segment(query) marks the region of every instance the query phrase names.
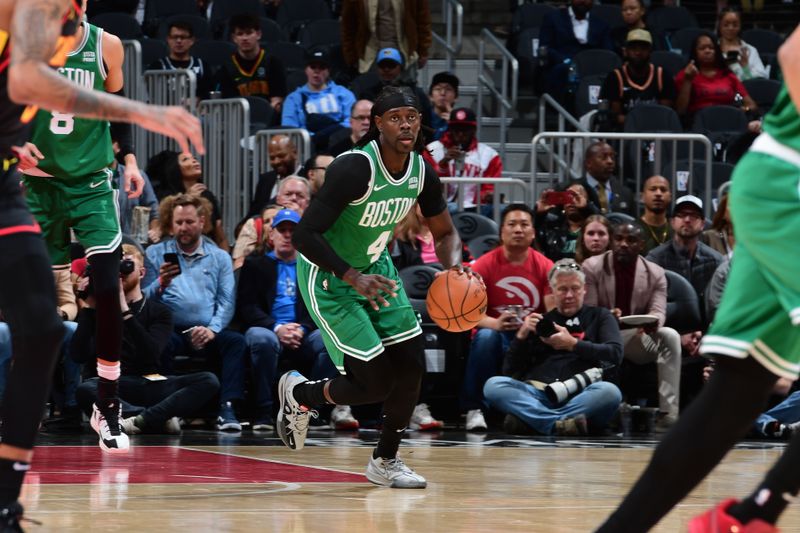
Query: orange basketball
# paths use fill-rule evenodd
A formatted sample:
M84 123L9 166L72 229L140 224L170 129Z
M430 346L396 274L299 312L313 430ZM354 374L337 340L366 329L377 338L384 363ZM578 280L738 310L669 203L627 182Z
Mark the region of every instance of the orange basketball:
M426 306L429 315L438 326L445 330L452 332L463 332L472 328L485 316L487 307L487 295L484 285L476 278L471 278L465 273L460 273L454 270L449 270L443 274L436 277L430 287L426 299Z

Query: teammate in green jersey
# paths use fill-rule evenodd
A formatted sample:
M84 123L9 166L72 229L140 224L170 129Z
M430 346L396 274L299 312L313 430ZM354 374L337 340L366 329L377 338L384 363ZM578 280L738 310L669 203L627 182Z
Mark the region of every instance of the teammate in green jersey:
M28 206L40 225L55 270L69 270L71 229L83 246L90 264L93 290L92 303L97 308L97 372L100 379L97 404L93 408L91 426L98 432L100 446L105 452L126 453L130 442L119 426L120 404L117 391L122 328L119 268L121 234L116 190L112 184L112 129L119 137L125 160L125 182L131 198L141 194L144 182L139 172L136 158L130 147L130 128L127 124L82 118L57 110L39 110L34 121L30 141L25 146L28 155L19 166L22 171ZM92 90L120 94L123 88L123 46L118 38L87 22L84 17L76 32L76 46L69 52L65 64L57 71L72 82Z
M650 463L620 506L598 531L635 533L649 530L714 468L738 439L744 436L763 409L778 377L796 380L800 371L800 278L797 274L800 252L797 245L800 233L800 31L798 27L781 48L778 55L785 78L785 86L763 123L763 132L737 166L732 179L730 202L737 242L725 291L714 321L700 348L703 355L717 359L716 369L706 386L656 448ZM751 496L741 502L729 499L689 522L689 533L778 531L774 524L790 501L795 500L800 489L800 433L795 433L787 449Z
M277 423L278 433L286 445L297 450L303 448L312 407L325 403L349 405L383 402L384 420L380 439L367 467L367 479L376 484L400 488L424 488L427 482L397 458L398 447L417 400L425 365L421 330L387 250L394 227L418 202L435 239L437 256L444 267L461 270L461 243L447 209L438 175L420 154L424 147L419 133L421 120L418 101L409 90L387 86L377 98L371 112L371 126L356 148L336 158L326 171L326 180L295 230L293 239L298 252L298 287L323 336L326 347L343 376L312 383L295 371L284 374L279 383L280 412Z

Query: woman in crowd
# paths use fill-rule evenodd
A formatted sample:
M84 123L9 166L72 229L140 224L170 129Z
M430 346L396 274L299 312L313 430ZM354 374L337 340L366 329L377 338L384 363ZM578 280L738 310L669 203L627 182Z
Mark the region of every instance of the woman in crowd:
M575 255L576 262L581 263L589 257L601 254L609 250L611 238L613 231L610 221L603 215L594 214L587 217L581 228Z
M720 201L712 221L711 228L703 232L700 237L700 240L720 253L728 258L732 257L735 241L732 223L728 206L728 195L726 194Z
M696 37L692 44L689 64L674 77L677 91L676 110L690 119L697 111L706 107L718 105L740 105L745 112L753 112L757 110L757 105L747 92L742 83L726 64L719 46L710 33L704 32Z
M611 30L611 35L615 46L615 50L620 56L624 57L623 48L626 42L628 32L637 29L642 29L650 32L653 39L653 50L665 50L668 48L664 37L658 32L647 26L645 19L646 9L643 0L622 0L621 5L621 11L624 25L616 27Z
M547 201L552 190L544 191L536 204L536 219L534 224L537 234L536 240L540 249L545 256L554 261L566 257L575 257L577 244L580 231L587 217L595 213L594 207L589 201L589 194L582 183L572 183L564 190L572 195L572 201L562 205L549 205Z
M756 48L742 40L740 36L741 30L741 13L736 7L726 7L720 11L717 24L717 33L719 37L719 46L727 64L733 73L742 81L754 78L768 78L767 71Z
M243 225L237 237L234 245L232 254L234 271L239 268L244 264L246 256L255 251L259 253L265 253L269 251L271 247L268 239L269 230L274 216L283 206L272 204L264 208L260 215L248 219Z
M156 190L160 201L166 196L184 193L195 195L205 199L211 203L210 230L203 234L212 239L221 249L228 251L230 247L222 225L222 217L218 200L203 182L202 168L198 160L190 153L179 153L167 150L156 155L148 161L147 172L159 184Z
M395 267L399 270L408 266L427 264L438 264L438 258L436 257L433 236L417 205L406 217L397 224L394 233L394 240L390 246L390 254ZM465 265L473 261L473 257L463 242L462 260Z

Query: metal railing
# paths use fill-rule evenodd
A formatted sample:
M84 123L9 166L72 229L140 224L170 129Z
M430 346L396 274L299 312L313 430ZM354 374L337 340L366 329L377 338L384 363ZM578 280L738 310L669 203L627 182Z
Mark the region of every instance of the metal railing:
M626 149L632 151L634 169L633 173L636 191L640 191L642 183L647 176L643 175L645 168L642 159L644 143L648 143L648 171L652 173L664 175L672 183L673 198L702 189L706 217L712 214L712 194L716 192L712 188L712 161L713 145L705 135L686 133L620 133L598 132L541 132L532 139L531 146L532 168L532 193L535 198L539 196L538 184L545 180L538 180L543 175L549 177L544 186L553 185L557 182L576 177L572 162L578 160L582 162L584 146L596 140L603 140L609 142L619 141L619 150L617 156L620 176L630 176L627 167ZM695 161L695 143L699 143L704 154L698 160L705 164L703 177L694 176L692 171ZM540 159L535 157L543 144L547 162L544 172L540 172ZM679 143L686 143L688 157L678 159ZM688 171L679 169L678 161L688 161ZM665 143L670 143L670 150L665 158ZM665 168L670 168L674 171L668 176L664 174ZM667 167L665 159L671 160L671 167ZM701 187L697 187L697 179L701 180Z
M284 129L270 129L260 130L253 136L252 149L252 175L253 179L251 187L247 189L251 194L255 192L255 188L259 178L259 175L272 169L269 163L268 150L270 139L276 135L286 135L290 137L297 150L297 163L301 165L305 163L312 153L310 136L307 130L300 128L288 128Z
M565 131L567 123L578 131L589 131L581 125L579 121L553 98L549 94L545 93L539 98L539 111L538 115L539 123L539 132L547 131L546 123L547 113L550 108L557 113L558 126L557 131Z
M151 70L145 71L143 75L144 87L143 99L154 105L175 105L182 106L195 115L197 114L196 91L196 77L193 71L184 69L159 71ZM146 131L137 140L137 155L143 161L164 150L179 150L178 144L172 139L157 133Z
M207 155L202 160L204 180L208 187L218 198L222 214L223 226L227 232L230 240L233 236L233 230L238 221L242 219L249 209L251 182L251 175L248 171L250 158L249 151L243 145L248 141L250 126L249 112L250 108L249 103L242 98L214 99L202 101L199 106Z
M432 38L445 49L446 61L446 70L452 72L454 56L456 56L460 53L462 45L463 29L463 6L455 0L442 0L442 18L445 25L445 36L441 37L436 32L432 32ZM455 36L452 34L455 30Z
M452 177L440 177L440 180L446 185L445 188L446 199L448 195L447 185L452 184L457 185L457 211L464 211L464 186L474 184L480 185L489 184L494 186L494 191L492 199L493 212L493 219L498 220L503 203L509 203L512 201L520 201L528 205L532 205L530 193L531 188L525 180L516 178L474 178ZM521 198L510 193L511 190L522 192ZM479 212L481 207L480 194L478 194L477 205Z
M146 101L146 97L142 74L143 70L141 44L135 40L125 40L123 43L124 54L123 71L123 77L126 96L133 100L142 101ZM132 135L139 165L143 167L146 163L147 159L147 154L141 150L144 146L146 141L146 130L137 125L132 124Z
M477 105L477 138L481 139L481 126L483 111L483 98L484 88L488 89L491 96L497 99L500 109L499 115L500 121L500 152L501 158L505 158L505 149L506 133L508 126L506 119L509 111L513 111L517 103L519 66L517 60L494 35L489 29L485 28L481 31L479 46L479 61ZM501 57L500 80L499 90L492 74L486 75L486 49L487 45L495 49Z

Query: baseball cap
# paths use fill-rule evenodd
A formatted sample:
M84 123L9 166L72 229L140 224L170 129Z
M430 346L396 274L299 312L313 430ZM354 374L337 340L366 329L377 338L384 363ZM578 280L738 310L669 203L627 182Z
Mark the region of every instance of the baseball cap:
M327 48L323 47L313 47L307 51L306 56L306 65L317 64L323 64L327 66L330 64L329 55Z
M675 203L675 212L683 205L689 204L693 206L698 209L702 214L703 210L703 204L701 199L693 195L685 195L678 198Z
M635 29L628 32L626 39L626 43L637 42L644 42L653 45L652 37L649 31L642 29Z
M397 49L393 48L384 48L379 50L376 58L376 65L383 61L390 60L395 62L403 66L403 59L401 53Z
M477 126L477 121L475 112L468 108L457 108L452 111L447 125L462 125Z
M458 95L460 82L458 77L450 72L444 71L435 74L432 79L429 90L431 94L433 87L441 83L445 83L451 85L454 89L457 97Z
M293 210L289 209L282 209L274 215L271 226L275 228L283 222L288 221L298 224L301 218L300 214Z

